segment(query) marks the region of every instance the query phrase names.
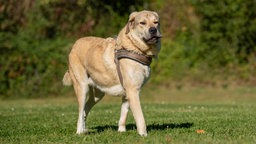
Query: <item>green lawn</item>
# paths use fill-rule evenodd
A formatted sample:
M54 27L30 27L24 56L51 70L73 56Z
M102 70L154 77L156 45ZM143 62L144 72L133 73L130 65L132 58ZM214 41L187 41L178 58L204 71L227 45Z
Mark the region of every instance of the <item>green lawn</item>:
M196 89L168 90L163 88L156 91L152 89L149 91L145 89L142 95L142 106L147 124L148 133L148 137L141 137L136 133L135 124L131 113L129 113L127 131L124 133L117 133L117 126L120 110L119 98L113 98L107 97L92 109L87 122L89 130L89 134L81 135L76 135L77 105L75 97L62 97L33 100L5 100L0 101L0 143L89 143L130 143L150 143L154 144L161 143L228 143L256 143L256 89L254 88L206 89L194 88ZM201 129L204 133L196 133Z

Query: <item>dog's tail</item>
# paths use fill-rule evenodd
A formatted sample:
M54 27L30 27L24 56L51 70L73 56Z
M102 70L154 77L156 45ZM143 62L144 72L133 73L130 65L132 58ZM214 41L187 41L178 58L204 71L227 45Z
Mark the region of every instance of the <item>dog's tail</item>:
M69 71L67 71L64 76L62 81L63 83L63 85L68 86L72 85L72 81L70 76Z

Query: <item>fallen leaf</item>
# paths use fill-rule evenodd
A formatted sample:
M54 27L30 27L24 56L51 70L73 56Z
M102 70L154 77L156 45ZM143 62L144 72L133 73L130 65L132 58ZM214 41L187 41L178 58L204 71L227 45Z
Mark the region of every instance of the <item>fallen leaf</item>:
M206 132L204 130L200 129L195 131L197 132L195 133L200 134L204 134Z

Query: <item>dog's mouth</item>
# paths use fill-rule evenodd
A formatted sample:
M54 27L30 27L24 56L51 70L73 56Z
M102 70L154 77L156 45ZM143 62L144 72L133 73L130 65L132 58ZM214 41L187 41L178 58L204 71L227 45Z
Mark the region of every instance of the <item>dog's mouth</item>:
M151 44L159 42L157 41L163 36L159 35L153 35L153 36L148 39L147 39L143 37L143 39L145 42Z

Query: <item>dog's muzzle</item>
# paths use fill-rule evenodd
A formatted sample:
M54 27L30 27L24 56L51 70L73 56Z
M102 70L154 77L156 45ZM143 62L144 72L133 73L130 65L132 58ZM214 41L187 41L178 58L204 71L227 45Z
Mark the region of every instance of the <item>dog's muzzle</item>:
M149 44L153 44L158 42L158 40L163 36L159 35L152 35L149 39L143 38L144 41Z
M144 37L143 39L146 43L151 44L157 43L159 38L163 37L161 35L157 33L157 28L153 27L150 27L148 32L150 32L148 33L152 36L150 38L146 38Z

